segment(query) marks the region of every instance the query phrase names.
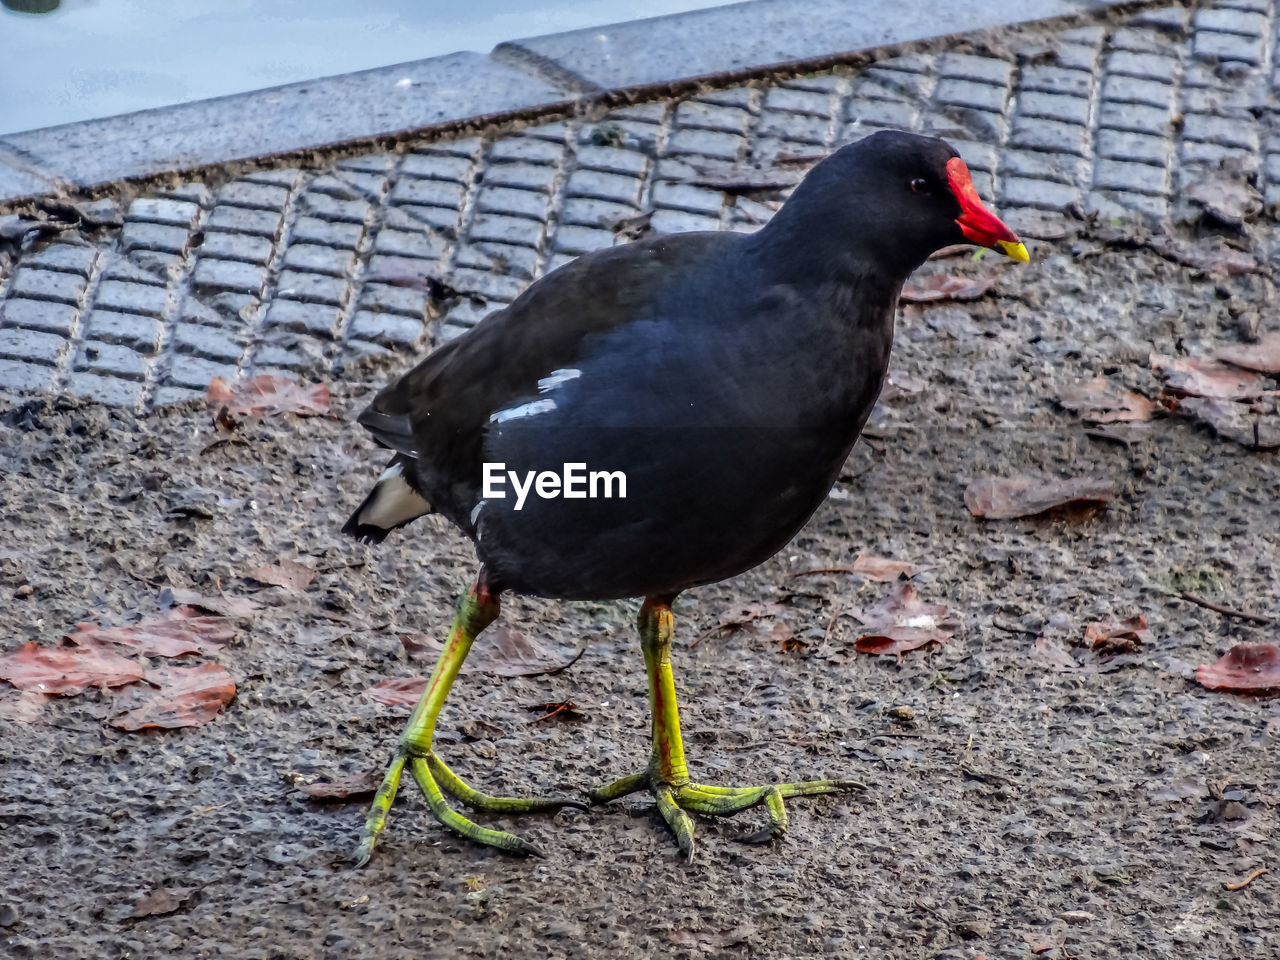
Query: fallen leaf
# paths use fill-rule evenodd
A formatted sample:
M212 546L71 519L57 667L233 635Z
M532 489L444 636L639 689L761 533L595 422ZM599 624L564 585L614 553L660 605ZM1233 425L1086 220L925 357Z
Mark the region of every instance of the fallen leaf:
M143 677L143 669L137 662L96 646L72 647L42 647L30 641L13 653L0 658L0 677L19 689L51 695L76 695L91 687L103 686L114 687L136 682Z
M705 638L721 631L734 631L744 629L761 619L773 617L786 612L788 608L783 604L768 601L751 604L744 604L728 608L720 614L717 625L706 630L693 639L690 645L696 645Z
M1097 427L1085 430L1085 435L1121 444L1127 447L1147 437L1151 431L1151 424L1147 422L1131 422L1107 427Z
M1220 241L1216 247L1210 249L1201 244L1191 246L1175 241L1152 241L1148 244L1162 256L1193 269L1203 271L1211 277L1239 276L1259 272L1259 262L1251 254L1231 248Z
M189 900L197 888L161 888L135 902L129 917L134 919L150 916L159 916L173 913Z
M1102 375L1087 381L1077 383L1062 389L1058 402L1063 407L1079 414L1083 419L1095 423L1109 423L1121 421L1146 421L1152 419L1160 408L1156 403L1135 392L1126 390Z
M109 723L118 728L129 731L151 728L171 729L199 725L213 720L222 708L234 699L236 691L234 679L224 668L216 664L206 663L192 667L167 666L148 671L143 678L155 688L141 695L139 705L112 718Z
M1114 494L1114 487L1111 481L1099 476L1086 476L1059 478L1038 474L1029 474L1006 478L990 476L977 479L968 485L964 494L965 504L975 517L990 519L1011 519L1035 516L1051 510L1079 504L1105 504Z
M0 696L0 719L28 723L38 720L48 702L53 699L51 695L30 691L13 691L4 696Z
M292 591L304 591L313 580L316 574L313 569L290 559L282 558L278 564L256 567L248 572L248 576L263 583L279 586Z
M561 651L552 650L504 624L498 624L483 633L472 649L467 662L468 669L504 677L535 676L562 672L578 660L585 651L586 645L568 657ZM400 634L400 640L410 657L427 656L438 657L443 649L443 643L422 635Z
M863 625L866 631L855 640L855 647L859 653L900 656L903 652L918 648L932 642L946 643L959 628L958 622L950 617L946 606L922 603L914 586L909 583L898 583L874 606L852 613Z
M1263 209L1262 197L1254 187L1241 177L1218 175L1193 182L1184 189L1183 194L1188 200L1201 206L1208 217L1228 226L1241 227L1245 221L1253 219Z
M267 417L285 413L295 413L300 416L326 415L330 408L330 393L326 383L303 385L292 379L261 375L249 380L237 380L230 384L221 377L214 377L210 383L206 398L211 409L221 412L225 406L227 413L233 416Z
M1280 331L1265 334L1258 343L1250 345L1234 345L1221 348L1214 354L1214 359L1228 363L1241 368L1280 377Z
M175 607L161 616L151 618L130 626L107 628L94 623L79 623L75 625L75 632L66 638L80 646L116 644L135 648L145 656L176 657L191 653L210 653L219 650L234 637L235 628L222 617L202 616L191 606Z
M1245 399L1268 395L1267 383L1260 374L1217 361L1173 357L1152 353L1149 359L1150 367L1165 383L1166 390L1176 395L1188 395L1221 399Z
M1031 650L1032 656L1062 672L1078 672L1082 667L1072 656L1069 650L1059 642L1043 636L1038 636L1035 640Z
M853 563L849 566L805 569L787 574L788 578L819 574L841 573L857 575L874 582L889 582L904 578L910 578L929 567L869 554L858 554Z
M1134 652L1141 644L1150 640L1150 634L1146 627L1145 615L1139 614L1118 622L1107 621L1090 623L1086 625L1083 642L1100 655L1113 655Z
M1204 424L1220 437L1239 443L1251 449L1263 450L1280 448L1280 416L1273 401L1248 404L1224 399L1188 396L1172 400L1171 409L1175 412Z
M901 302L914 303L953 301L970 301L980 298L989 291L997 279L995 275L984 277L970 277L941 274L935 274L918 283L910 281L904 284L900 296Z
M335 800L356 799L373 795L381 783L382 773L376 770L369 770L360 773L338 777L329 781L318 781L300 784L295 788L313 799L326 800Z
M234 597L221 594L216 597L204 596L193 590L173 587L170 591L173 603L190 606L220 616L245 619L250 619L263 608L261 603L248 597Z
M719 955L725 948L750 942L756 935L756 927L748 920L731 929L717 931L701 930L697 931L681 930L672 931L667 934L669 941L675 945L695 952Z
M1214 664L1197 666L1196 680L1207 689L1238 693L1267 695L1280 694L1280 648L1272 644L1259 644L1239 643Z
M366 690L366 695L378 702L390 706L414 706L420 700L428 682L426 677L417 676L415 677L398 677L385 679Z
M1177 802L1190 799L1198 799L1206 797L1208 793L1204 783L1200 779L1185 778L1167 783L1152 790L1148 796L1151 803L1162 803Z
M545 711L542 715L529 721L530 724L555 718L565 721L580 721L588 719L586 715L581 713L577 705L570 701L546 702L525 706L528 711Z
M791 653L803 651L809 645L796 637L793 631L784 621L778 620L773 625L769 632L770 641L777 644L781 653Z

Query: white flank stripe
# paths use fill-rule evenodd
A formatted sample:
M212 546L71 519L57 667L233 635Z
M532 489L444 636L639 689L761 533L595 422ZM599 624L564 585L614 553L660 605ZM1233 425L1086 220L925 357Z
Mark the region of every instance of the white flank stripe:
M573 368L555 369L549 376L538 381L538 386L540 393L547 393L563 383L581 377L581 371Z
M489 419L491 423L500 423L512 420L535 416L556 409L556 403L550 399L542 399L523 404L517 407L505 409L492 414Z
M476 523L479 515L482 509L486 504L486 500L481 500L474 507L470 515L470 521L473 527Z
M380 475L378 483L380 482L403 476L403 465L399 462L394 462Z
M395 472L388 470L376 485L372 499L361 512L358 522L387 529L430 512L430 505L401 478L398 464Z

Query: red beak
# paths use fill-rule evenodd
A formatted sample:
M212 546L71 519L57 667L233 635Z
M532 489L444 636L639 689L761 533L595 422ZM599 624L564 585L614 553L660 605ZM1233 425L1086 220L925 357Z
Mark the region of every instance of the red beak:
M960 203L962 214L956 221L965 237L974 243L986 247L999 250L1018 262L1028 262L1029 257L1025 247L1015 233L984 206L974 186L967 165L958 157L954 157L946 163L949 185Z

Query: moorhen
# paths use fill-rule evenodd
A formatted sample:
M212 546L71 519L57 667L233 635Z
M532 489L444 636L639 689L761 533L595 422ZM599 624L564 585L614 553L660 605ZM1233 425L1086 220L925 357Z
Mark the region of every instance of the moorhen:
M425 513L439 512L473 540L482 564L475 584L461 599L443 651L369 810L356 860L366 863L386 823L402 772L407 764L439 822L476 841L514 852L538 852L513 834L479 826L453 809L445 793L482 812L529 812L582 804L572 800L493 797L466 784L432 748L436 718L475 637L498 616L502 591L579 601L643 597L638 623L652 716L648 765L590 794L595 803L649 790L687 858L693 856L693 824L687 812L727 815L764 802L774 837L788 826L784 798L836 792L854 785L841 779L724 788L691 781L682 744L671 664L672 602L683 590L735 576L769 558L789 541L826 497L880 392L888 365L897 300L904 281L931 253L947 245L972 241L1026 263L1028 252L1013 232L982 205L965 164L944 140L885 130L843 147L815 166L769 223L756 233L702 232L660 236L583 255L534 283L512 303L437 350L377 395L358 421L395 455L343 531L370 543Z

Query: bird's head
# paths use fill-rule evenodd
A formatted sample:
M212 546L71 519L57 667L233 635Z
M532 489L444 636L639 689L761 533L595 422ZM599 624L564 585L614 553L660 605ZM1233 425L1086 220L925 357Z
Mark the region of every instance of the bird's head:
M845 242L855 242L862 254L910 271L935 251L951 244L972 243L1000 251L1017 262L1028 262L1028 252L1016 234L983 205L965 163L945 140L899 131L882 131L841 148L813 169L786 205L825 233L824 228L836 230Z

